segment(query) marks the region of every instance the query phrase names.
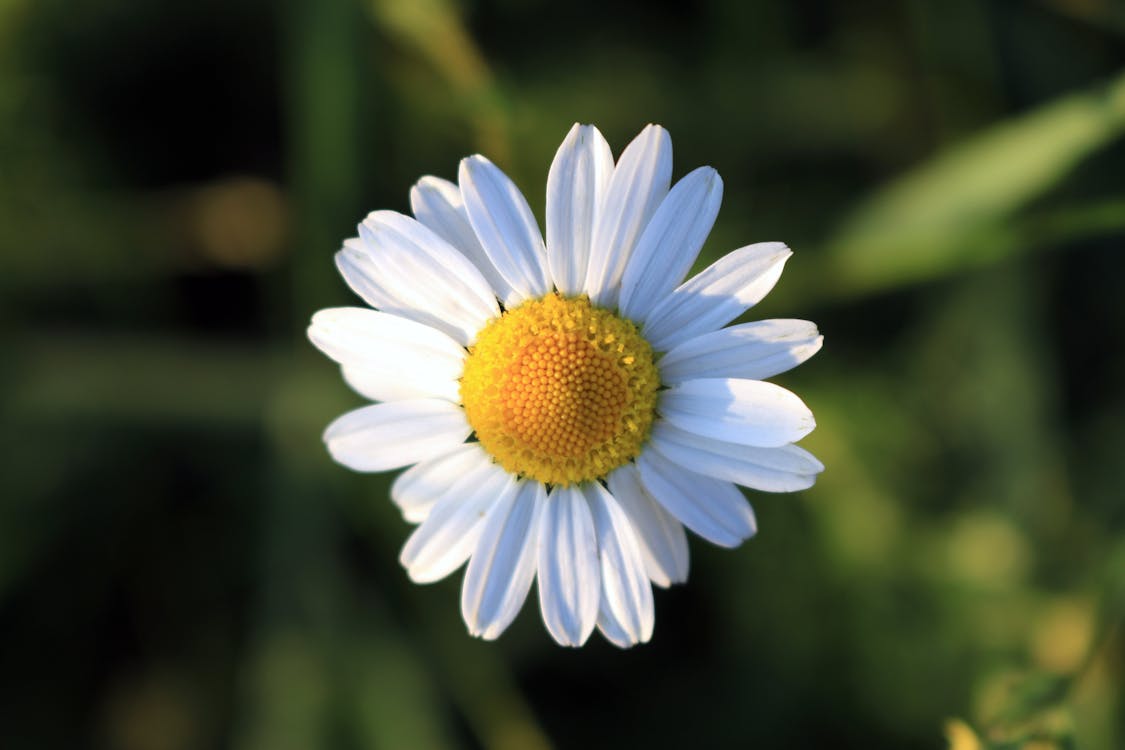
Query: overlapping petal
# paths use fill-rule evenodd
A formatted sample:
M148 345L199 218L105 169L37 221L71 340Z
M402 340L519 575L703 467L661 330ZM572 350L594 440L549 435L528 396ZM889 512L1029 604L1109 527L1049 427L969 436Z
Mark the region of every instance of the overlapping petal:
M693 532L716 545L724 547L735 547L756 533L756 521L751 507L738 489L732 483L707 477L671 463L655 452L648 450L637 459L638 470L645 489L668 511Z
M460 406L441 399L414 399L369 405L349 412L334 420L325 430L324 439L330 453L336 461L356 471L374 472L400 468L452 450L467 438L472 430Z
M643 557L646 571L653 583L662 587L686 581L689 570L689 548L684 526L654 500L642 484L637 467L634 463L626 463L610 474L607 479L609 489L625 513L629 518Z
M506 503L518 490L516 480L496 465L490 462L473 466L439 498L425 520L408 539L400 555L400 561L414 582L427 583L442 579L460 567L471 555L483 531L489 510L498 503Z
M549 269L556 288L565 295L574 296L582 293L588 269L595 222L614 168L614 161L608 144L595 126L575 124L566 137L557 152L548 174L546 204L546 243Z
M600 603L597 623L601 631L616 645L623 648L648 641L651 637L654 623L653 597L643 558L628 517L611 494L598 481L584 484L583 492L591 509L596 533L602 582Z
M427 176L420 179L410 191L411 209L417 220L438 234L473 263L489 283L499 299L508 299L512 293L512 288L495 267L485 251L471 225L460 188L452 182L432 176Z
M722 195L722 181L716 171L709 167L701 167L681 179L662 201L640 237L626 265L621 284L619 307L624 316L634 320L642 320L655 304L667 296L683 279L695 261L717 217Z
M471 634L490 640L495 639L514 619L523 605L535 576L538 548L539 521L547 502L546 488L535 481L520 481L516 492L502 496L488 512L481 535L467 568L462 590L462 613Z
M798 441L815 427L813 415L804 402L791 392L774 384L761 381L726 378L692 380L677 384L662 392L658 407L661 414L668 422L688 432L722 441L761 447L775 447Z
M763 380L786 371L804 362L820 350L823 340L815 324L807 321L778 319L758 321L725 328L684 341L663 356L659 364L662 382L673 383L702 378L734 378Z
M785 261L793 254L783 243L760 243L736 250L720 259L673 291L668 297L657 303L644 319L643 334L656 349L666 351L691 338L717 330L736 318L758 302L769 292L780 277Z
M335 263L339 272L349 287L371 307L403 316L412 320L426 320L425 315L420 315L401 300L385 279L380 276L372 260L371 253L359 237L345 239L342 249L335 254Z
M313 316L308 332L309 339L322 351L345 368L346 377L357 390L373 400L387 401L409 398L439 397L455 402L459 400L457 380L461 374L465 350L447 335L433 328L402 317L364 308L332 308L319 311Z
M412 523L420 523L426 519L435 503L467 473L475 467L490 464L492 460L477 442L462 443L446 453L429 458L412 466L397 477L391 487L391 499L400 509L405 520Z
M669 188L672 168L672 145L667 131L656 125L648 125L625 149L614 170L597 216L590 253L590 260L584 288L593 303L612 309L617 304L622 276L637 242Z
M588 502L578 487L556 487L551 493L541 520L539 532L539 551L537 575L541 613L549 632L561 646L580 646L585 642L595 626L599 607L601 581L596 530Z
M384 311L412 319L446 332L460 344L468 345L486 322L500 313L493 290L478 269L463 255L435 233L414 219L391 211L377 211L369 214L359 228L365 251L359 257L351 247L344 248L340 262L349 275L359 276L352 287L389 290L390 304Z
M823 465L804 449L792 444L767 448L741 445L707 438L681 430L668 423L658 423L652 428L651 447L672 462L686 469L761 491L774 492L792 492L806 489L814 484L817 474L823 470Z
M470 222L489 260L512 289L503 301L510 307L524 300L541 297L549 291L551 286L546 266L546 253L541 233L524 196L510 179L484 156L476 155L462 160L459 173L459 183Z

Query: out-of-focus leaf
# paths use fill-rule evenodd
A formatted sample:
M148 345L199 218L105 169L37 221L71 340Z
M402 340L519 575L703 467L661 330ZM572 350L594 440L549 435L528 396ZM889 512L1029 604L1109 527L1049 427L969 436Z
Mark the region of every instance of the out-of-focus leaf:
M1068 693L1070 679L1037 672L1011 671L995 673L979 690L982 704L978 706L980 734L988 750L1020 750L1031 747L1047 750L1068 750L1074 747L1074 722L1069 708Z
M940 155L875 194L856 211L827 249L833 293L847 295L919 281L976 264L983 257L994 258L1010 246L1011 230L1005 224L1015 212L1058 182L1078 163L1117 137L1125 130L1125 74L1107 84L1057 100L1026 115L1004 122ZM1115 202L1105 211L1068 227L1072 231L1125 224L1125 211Z
M949 750L983 750L983 746L976 734L967 723L959 719L951 719L946 722L945 729L946 738L949 743Z

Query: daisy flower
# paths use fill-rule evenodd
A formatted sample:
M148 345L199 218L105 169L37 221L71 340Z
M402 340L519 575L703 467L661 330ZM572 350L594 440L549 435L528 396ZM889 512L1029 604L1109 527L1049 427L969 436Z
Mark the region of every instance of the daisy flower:
M335 257L344 280L371 308L334 308L315 313L308 334L314 344L340 365L347 384L374 402L332 421L323 437L334 460L358 472L377 472L410 467L394 481L390 495L408 522L418 524L401 551L401 562L416 583L437 582L466 564L460 607L471 634L493 640L515 619L536 580L541 614L551 637L564 646L580 646L596 626L611 643L624 648L650 639L654 622L652 584L663 587L686 580L690 560L685 527L713 544L733 548L756 533L755 516L738 485L772 493L808 489L824 466L795 443L814 428L813 414L796 395L765 380L812 357L823 342L814 324L799 320L768 320L724 327L769 293L791 252L782 242L759 243L737 249L684 282L717 216L723 185L715 169L700 167L671 186L672 150L668 132L648 125L615 161L597 128L575 124L559 147L547 178L545 239L520 189L489 160L477 154L461 161L457 184L424 176L409 193L414 218L391 211L373 211Z

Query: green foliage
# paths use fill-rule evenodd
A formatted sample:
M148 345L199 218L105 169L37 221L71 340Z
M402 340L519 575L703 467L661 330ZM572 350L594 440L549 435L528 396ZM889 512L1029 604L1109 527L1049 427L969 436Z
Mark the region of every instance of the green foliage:
M1090 158L1125 132L1125 74L1091 90L1073 94L993 126L944 151L867 198L828 244L826 259L831 265L831 293L848 295L880 290L977 267L1049 243L1059 244L1089 234L1109 234L1125 230L1124 196L1115 195L1108 205L1074 207L1037 220L1056 231L1022 231L1017 212L1059 184L1082 160Z
M184 2L0 2L0 328L6 335L0 382L0 747L185 748L938 747L943 729L951 750L1115 749L1125 745L1125 530L1119 466L1125 443L1125 310L1124 73L1120 11L1112 2L784 3L639 4L377 0ZM723 174L726 197L705 258L753 241L783 239L796 250L776 291L750 317L803 317L819 322L827 345L811 363L777 379L806 398L820 425L805 443L828 467L816 487L795 497L752 495L762 533L735 552L693 542L690 583L658 594L654 643L623 654L596 639L579 652L556 648L542 629L534 599L498 643L469 639L458 616L458 577L427 588L408 583L396 560L409 529L386 498L392 477L349 474L328 459L319 436L332 417L361 402L302 337L314 309L354 303L332 266L332 254L368 209L407 209L407 189L423 173L455 178L457 159L479 150L510 171L541 215L547 165L572 121L596 122L618 152L647 121L663 122L674 136L677 176L704 162Z

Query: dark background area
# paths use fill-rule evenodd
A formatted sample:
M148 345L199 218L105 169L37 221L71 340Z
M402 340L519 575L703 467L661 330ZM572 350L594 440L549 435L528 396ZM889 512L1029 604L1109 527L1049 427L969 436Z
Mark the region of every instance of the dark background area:
M757 747L768 748L1125 748L1125 484L1121 477L1125 433L1125 6L1113 0L976 1L552 2L545 0L289 0L8 0L0 3L0 503L0 744L4 749ZM396 558L409 530L386 496L393 475L355 475L332 463L319 438L330 419L362 402L303 337L309 315L320 307L358 304L335 273L331 255L370 209L407 210L408 189L423 173L455 178L459 158L480 151L509 171L541 218L547 166L573 121L597 123L617 154L648 121L671 130L677 177L707 163L725 179L724 205L700 264L751 241L783 240L796 250L778 287L750 316L814 319L827 341L813 361L779 379L812 406L820 427L803 443L828 466L816 488L794 496L750 494L762 532L734 552L693 541L689 584L657 593L657 628L651 644L622 653L595 636L581 651L559 649L544 631L534 598L498 643L471 640L458 616L460 575L429 588L410 585Z

